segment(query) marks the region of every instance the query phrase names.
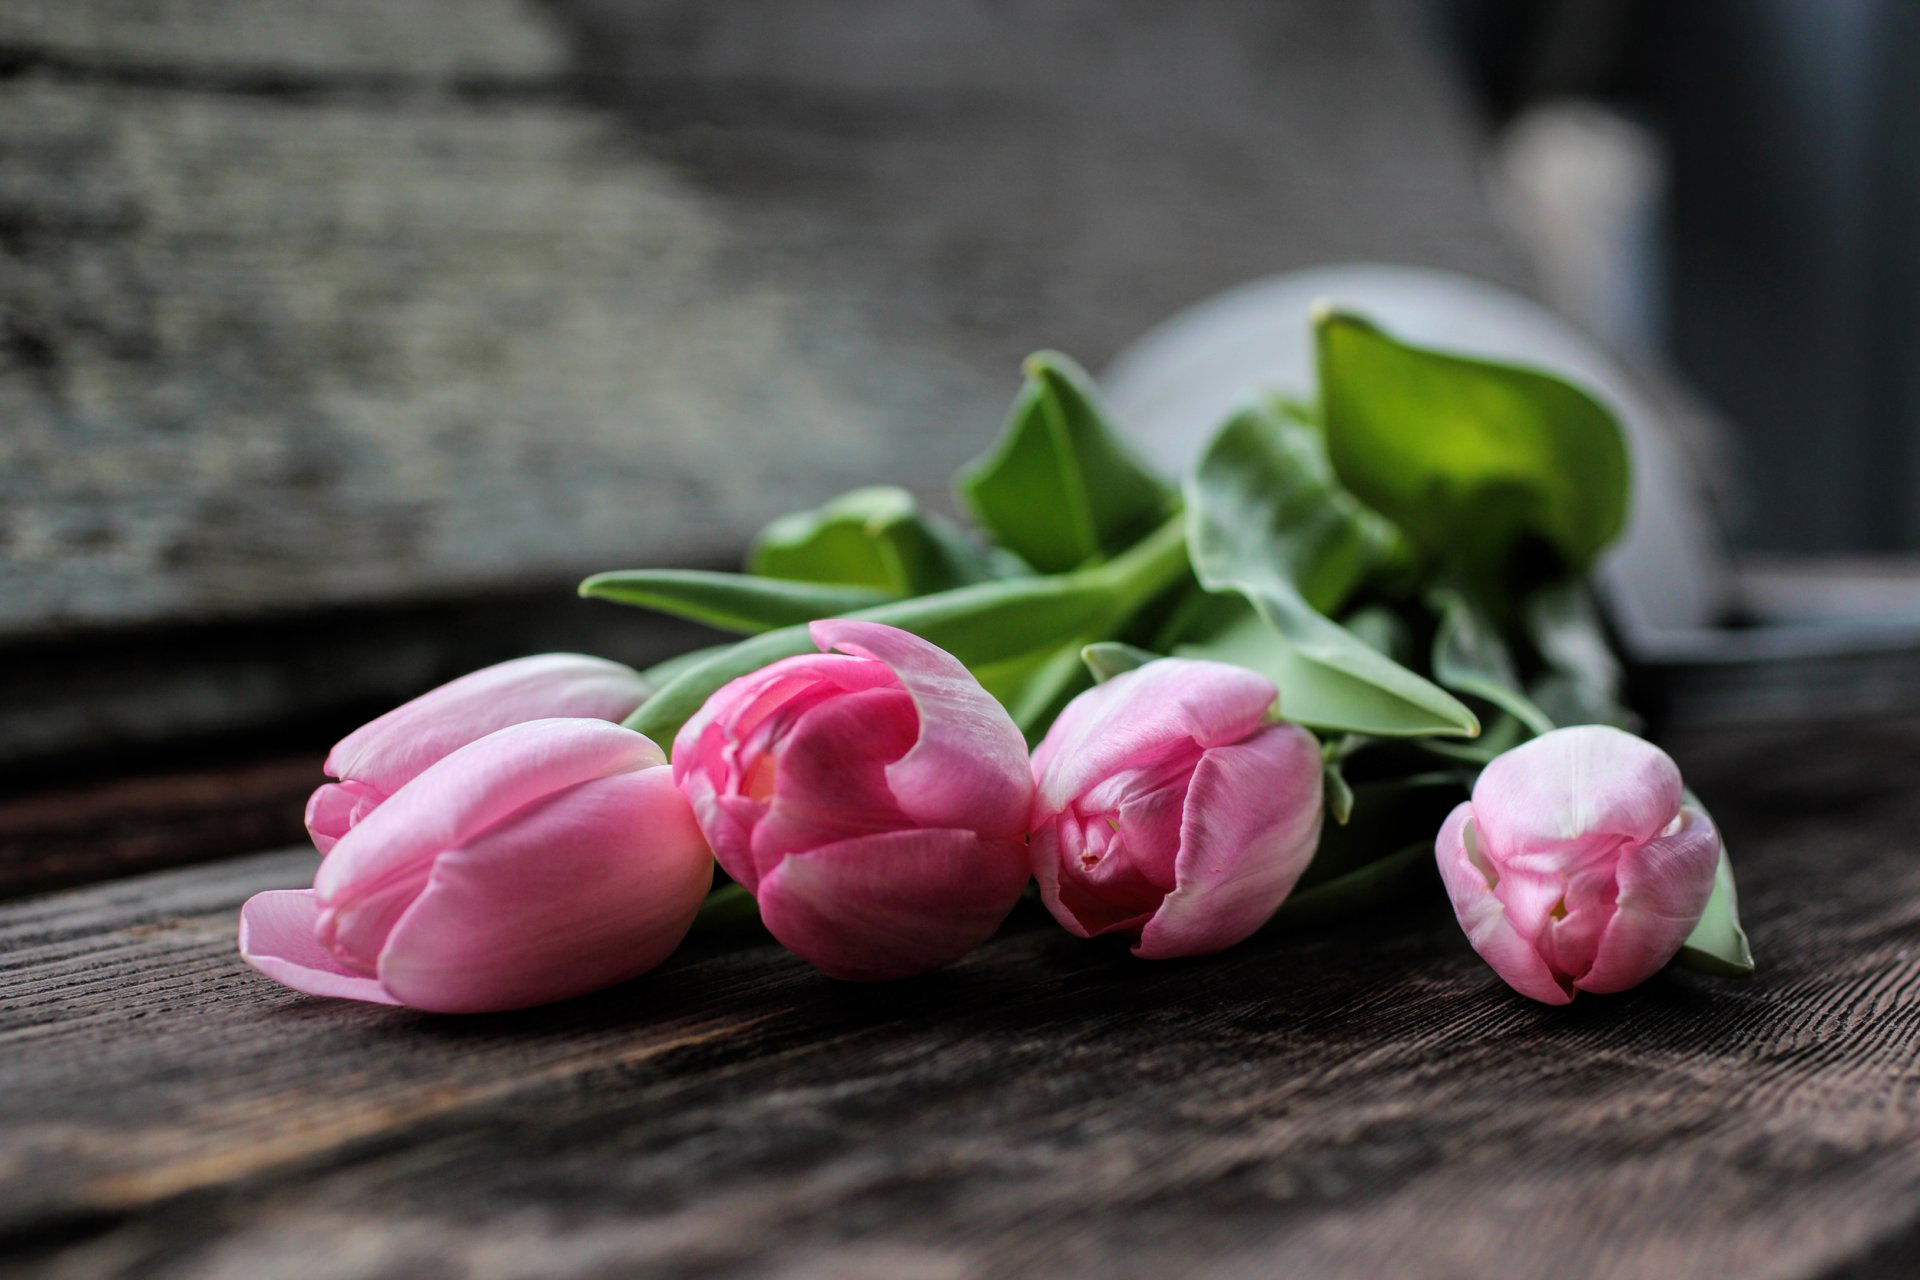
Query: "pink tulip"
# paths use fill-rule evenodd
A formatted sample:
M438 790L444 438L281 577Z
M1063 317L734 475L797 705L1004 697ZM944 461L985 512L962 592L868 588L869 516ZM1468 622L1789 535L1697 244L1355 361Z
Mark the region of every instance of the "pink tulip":
M1015 904L1026 882L1025 823L1032 787L1024 741L1007 714L952 655L905 631L866 621L834 620L813 623L810 634L823 653L787 658L720 688L675 738L673 771L723 869L756 896L765 927L788 948L834 978L871 981L906 977L948 964L990 937Z
M1134 955L1155 959L1211 953L1242 941L1270 918L1297 881L1315 852L1322 818L1322 760L1313 736L1297 726L1265 721L1279 694L1269 680L1242 667L1204 661L1162 658L1085 692L1066 707L1033 757L1037 791L1031 826L1031 860L1043 899L1059 923L1079 937L1121 933L1135 937Z
M1498 757L1483 770L1471 796L1446 819L1437 839L1438 865L1457 916L1473 947L1512 988L1543 1003L1567 1004L1577 991L1616 992L1636 985L1671 961L1706 909L1721 851L1720 837L1705 812L1685 802L1680 773L1667 754L1631 734L1606 726L1579 726L1551 731Z
M579 717L618 722L628 717L651 693L641 675L618 663L578 654L555 653L516 659L476 671L421 695L352 732L333 748L323 769L339 782L324 784L309 799L305 820L315 846L324 854L351 829L416 775L454 750L499 729L536 718Z
M312 890L258 893L242 909L239 944L243 957L263 974L302 992L447 1012L501 1011L565 999L632 978L663 961L687 932L711 883L712 860L658 747L642 735L601 720L542 719L513 725L457 749L430 766L348 832L320 865Z

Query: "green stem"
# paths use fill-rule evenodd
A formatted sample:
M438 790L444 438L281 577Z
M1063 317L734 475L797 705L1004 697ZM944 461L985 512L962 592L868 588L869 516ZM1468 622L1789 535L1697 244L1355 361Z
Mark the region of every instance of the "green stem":
M1184 512L1176 510L1172 516L1139 542L1105 563L1075 572L1102 583L1114 596L1117 613L1124 619L1150 603L1176 583L1189 567Z
M699 909L691 930L696 932L758 918L758 908L755 900L745 887L735 882L728 882L711 891Z

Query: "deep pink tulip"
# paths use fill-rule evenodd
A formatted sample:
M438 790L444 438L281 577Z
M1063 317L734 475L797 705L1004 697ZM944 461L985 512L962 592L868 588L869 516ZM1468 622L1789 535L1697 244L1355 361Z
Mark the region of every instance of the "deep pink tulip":
M578 717L618 722L628 717L651 693L640 674L617 663L585 655L557 653L516 659L476 671L423 694L348 734L330 752L323 770L339 782L324 784L313 793L306 808L306 824L315 845L324 855L347 832L416 775L457 748L509 725L549 717Z
M756 896L764 925L788 948L832 977L872 981L907 977L950 963L989 937L1013 907L1027 880L1025 825L1032 786L1024 740L1004 710L954 657L910 633L876 623L833 619L812 624L811 635L823 653L787 658L719 689L675 738L673 771L723 869Z
M1322 818L1322 760L1314 738L1298 726L1265 721L1279 694L1269 680L1241 667L1206 661L1160 659L1085 692L1068 705L1033 756L1037 790L1031 825L1031 860L1044 902L1062 925L1078 936L1134 935L1134 955L1155 959L1211 953L1242 941L1272 916L1314 855Z
M1578 991L1615 992L1637 985L1670 961L1698 922L1712 893L1721 840L1705 812L1685 802L1679 769L1664 752L1631 734L1606 726L1578 726L1551 731L1498 757L1484 769L1471 794L1445 821L1437 839L1438 865L1460 922L1474 948L1512 988L1549 1004L1567 1004Z
M302 992L448 1012L502 1011L565 999L632 978L663 961L687 932L711 883L712 858L657 746L640 734L598 719L541 719L513 725L459 748L429 767L347 833L320 865L312 890L258 893L242 909L239 946L248 964Z

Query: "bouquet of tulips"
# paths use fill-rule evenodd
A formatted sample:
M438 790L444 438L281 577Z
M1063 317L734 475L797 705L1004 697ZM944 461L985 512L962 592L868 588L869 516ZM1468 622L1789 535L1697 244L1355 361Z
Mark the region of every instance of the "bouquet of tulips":
M1314 316L1318 385L1310 399L1264 398L1228 419L1178 486L1138 462L1105 422L1088 378L1063 356L1033 356L1001 440L957 481L972 532L921 509L904 490L872 487L773 523L752 545L745 574L659 569L598 574L581 593L693 619L747 637L638 672L598 658L555 653L472 673L394 710L339 742L306 815L321 861L311 889L260 893L243 908L239 946L249 964L302 992L451 1012L501 1010L560 1000L635 977L666 959L703 912L751 897L767 932L829 977L860 981L900 980L953 962L993 934L1031 884L1058 924L1079 937L1120 936L1145 960L1216 953L1269 924L1373 910L1440 879L1472 946L1513 989L1548 1004L1631 987L1674 961L1728 975L1752 970L1723 840L1667 755L1638 737L1585 575L1625 521L1629 458L1616 421L1590 394L1544 373L1405 345L1355 315L1325 308Z

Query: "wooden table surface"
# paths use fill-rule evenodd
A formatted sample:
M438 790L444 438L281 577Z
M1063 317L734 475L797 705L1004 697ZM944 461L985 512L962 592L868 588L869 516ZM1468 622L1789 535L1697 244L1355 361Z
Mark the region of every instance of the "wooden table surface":
M815 1276L825 1277L1290 1276L1913 1276L1920 1262L1920 795L1911 784L1920 724L1702 732L1669 744L1730 835L1762 971L1747 983L1668 975L1630 994L1549 1010L1514 997L1468 952L1445 915L1264 937L1208 962L1151 965L1065 936L1033 909L953 970L900 985L861 988L827 981L749 930L702 940L650 976L595 998L519 1015L454 1019L304 998L254 975L234 955L235 909L253 890L305 882L313 855L294 849L122 879L0 906L0 1257L14 1274L54 1277Z

